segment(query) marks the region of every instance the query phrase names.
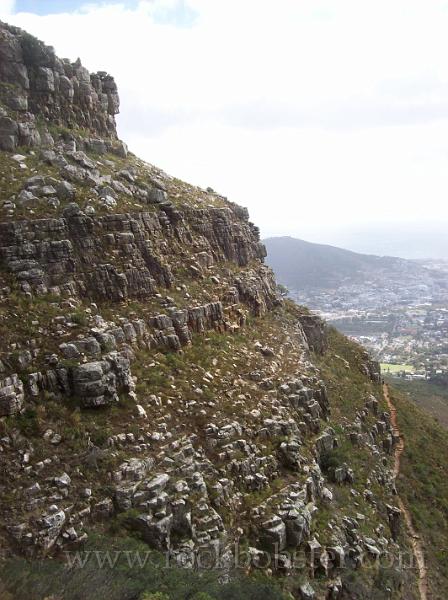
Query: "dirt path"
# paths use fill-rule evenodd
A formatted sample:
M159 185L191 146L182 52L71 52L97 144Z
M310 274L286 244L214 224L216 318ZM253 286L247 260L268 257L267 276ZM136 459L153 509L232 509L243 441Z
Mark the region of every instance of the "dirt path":
M410 539L413 552L417 564L418 574L418 583L420 600L429 600L428 589L427 571L425 563L423 547L419 537L413 525L410 513L399 495L397 495L397 503L403 515ZM394 460L394 479L399 475L401 456L405 447L404 441L398 426L397 417L397 411L390 398L389 392L387 384L383 385L384 396L388 405L391 418L391 422L394 434L399 437L399 441L395 447Z

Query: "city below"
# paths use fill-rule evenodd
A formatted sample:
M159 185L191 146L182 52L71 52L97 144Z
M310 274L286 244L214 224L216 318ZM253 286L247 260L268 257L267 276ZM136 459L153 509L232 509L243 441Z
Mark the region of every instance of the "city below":
M386 375L411 379L427 379L444 382L448 381L448 261L440 260L416 261L416 273L409 269L409 261L404 262L404 276L400 278L395 270L372 274L371 278L358 283L350 282L333 289L308 288L299 292L289 288L289 295L300 303L308 306L323 317L332 325L367 348L382 365L382 371Z

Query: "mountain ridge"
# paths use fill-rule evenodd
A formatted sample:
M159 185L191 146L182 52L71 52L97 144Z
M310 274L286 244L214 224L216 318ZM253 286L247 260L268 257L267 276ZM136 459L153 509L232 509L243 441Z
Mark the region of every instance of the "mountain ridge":
M263 241L267 249L267 257L266 261L273 269L278 279L283 284L294 289L309 288L329 288L336 287L344 283L355 283L365 281L373 271L379 273L384 270L401 271L405 276L407 272L416 274L437 276L436 273L422 266L416 261L390 256L380 256L360 253L325 244L316 244L288 236L265 238Z
M396 501L392 458L396 441L382 390L379 366L362 347L352 343L305 309L280 296L271 268L264 264L265 249L247 211L214 192L186 184L134 156L116 137L114 116L119 100L115 89L104 90L102 81L112 81L82 70L79 62L60 61L51 49L22 31L0 23L0 88L5 92L0 98L0 452L0 594L22 600L60 599L157 600L248 598L320 600L417 598L416 573L404 568L400 556L413 550ZM136 548L173 563L173 569L88 566L68 569L65 561L73 552L84 558ZM215 559L216 572L196 574L202 556ZM434 588L434 598L443 598L444 573ZM249 563L234 564L242 549ZM262 587L257 572L265 574Z

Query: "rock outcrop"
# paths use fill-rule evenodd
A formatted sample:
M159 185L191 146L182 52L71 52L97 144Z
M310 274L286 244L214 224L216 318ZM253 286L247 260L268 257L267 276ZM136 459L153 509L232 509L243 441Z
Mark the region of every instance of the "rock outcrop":
M20 412L23 407L24 397L24 390L22 381L19 378L17 374L13 374L8 377L0 381L0 417L11 415Z
M136 529L149 546L180 560L207 549L228 564L236 543L247 546L252 561L272 565L270 574L292 574L292 552L304 553L307 575L317 578L294 591L304 598L339 598L350 582L346 567L353 573L366 562L399 553L402 538L399 515L393 505L394 483L390 467L393 432L381 395L379 367L361 349L347 342L347 360L336 354L330 333L322 320L279 296L273 274L263 263L265 250L246 210L214 192L187 185L128 153L117 137L114 118L119 104L115 81L105 73L89 74L80 64L58 59L52 50L17 28L0 24L0 336L0 497L3 491L1 545L32 557L82 546L90 530L110 524Z
M48 129L40 132L37 126L38 118L47 124L55 124L69 128L82 128L91 132L92 138L87 140L87 145L95 152L104 153L108 148L123 153L126 147L119 143L113 144L117 139L115 123L115 116L119 111L119 99L114 78L104 72L90 74L79 59L73 63L66 59L61 60L55 54L53 49L22 30L0 22L0 97L3 107L0 117L0 149L12 151L18 146L47 147L52 145L51 134ZM107 141L96 139L106 137Z

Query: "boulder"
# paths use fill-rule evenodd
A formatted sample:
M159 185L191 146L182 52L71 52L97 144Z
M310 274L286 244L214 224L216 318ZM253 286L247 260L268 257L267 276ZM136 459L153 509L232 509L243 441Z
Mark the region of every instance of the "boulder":
M282 550L286 547L287 541L286 528L285 524L278 515L274 515L272 518L262 524L262 528L260 534L260 544L268 551L278 552Z
M146 482L145 488L150 495L151 496L156 496L164 490L170 478L167 473L163 473L158 475L152 479L147 483Z
M67 181L59 181L56 185L56 192L59 198L72 200L75 196L75 189L73 185Z
M90 362L71 368L72 391L73 395L79 397L81 405L88 408L104 406L119 401L118 393L121 392L129 393L133 388L133 383L130 374L129 366L130 366L129 360L122 354L116 352L112 352L104 357L104 360L100 361ZM94 340L96 349L100 349L98 342L93 338L89 338L93 344Z
M114 507L113 502L111 498L105 498L94 505L92 509L92 513L94 517L99 520L106 520L111 517L114 513Z
M19 144L22 146L37 147L41 145L41 137L39 131L38 131L34 122L19 122L18 126Z
M4 150L6 151L13 152L18 145L19 141L19 130L17 122L9 117L5 116L0 116L0 150Z
M44 514L40 520L39 523L42 528L37 535L37 542L44 550L48 550L53 546L62 530L63 526L66 521L66 513L62 510L58 510L56 506L52 506L47 514Z
M302 585L301 585L299 589L300 597L303 600L314 600L315 598L315 592L310 583L307 582Z
M334 449L336 439L334 430L329 427L326 431L317 438L316 437L315 443L316 449L319 455L329 452Z
M306 340L310 349L319 354L323 354L326 350L328 346L326 327L325 322L319 317L315 315L303 315L299 317L299 323L305 335Z
M303 505L296 505L281 512L280 515L286 527L287 545L295 548L300 546L305 541L309 538L312 518L311 514L307 508Z
M35 82L36 87L36 91L41 92L47 92L47 93L55 91L55 79L53 70L51 68L43 67L38 67Z
M0 381L0 417L7 416L20 412L23 406L24 400L24 389L22 381L21 381L16 373Z
M286 467L293 469L298 469L301 463L300 450L300 441L292 439L291 441L286 442L282 442L279 449L279 454L280 462Z
M334 478L336 482L340 484L345 483L354 483L354 474L352 469L348 467L349 466L345 463L340 467L336 468L334 472Z
M39 198L34 195L31 191L27 190L22 190L19 194L17 198L17 205L30 208L31 207L36 207L39 203Z
M59 488L65 488L70 486L71 484L71 479L68 474L64 472L62 475L54 478L54 484Z
M390 505L386 505L387 515L388 515L389 525L392 537L395 542L398 539L401 527L401 510L398 508Z
M334 568L343 568L345 560L345 552L342 546L336 545L331 547L327 547L327 553L329 557L330 562Z
M167 551L170 547L170 539L173 522L173 515L168 515L159 519L157 519L151 515L141 514L135 520L136 525L141 534L144 541L153 548L160 551Z

